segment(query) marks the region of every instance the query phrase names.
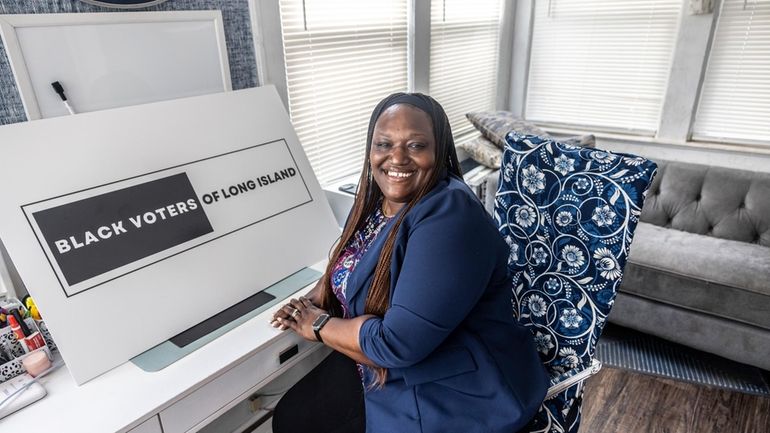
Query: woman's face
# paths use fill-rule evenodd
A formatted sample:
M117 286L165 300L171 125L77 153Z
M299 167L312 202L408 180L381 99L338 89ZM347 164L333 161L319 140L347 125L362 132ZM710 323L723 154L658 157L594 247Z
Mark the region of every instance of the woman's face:
M414 197L422 186L427 183L436 163L436 147L431 120L428 114L408 104L396 104L386 109L376 121L373 133L370 160L374 179L384 196L383 210L390 216L399 210Z

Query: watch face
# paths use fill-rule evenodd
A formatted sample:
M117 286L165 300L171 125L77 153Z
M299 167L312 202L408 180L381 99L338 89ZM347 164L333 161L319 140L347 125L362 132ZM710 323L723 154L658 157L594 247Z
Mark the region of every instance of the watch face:
M320 316L316 318L312 325L314 328L322 326L329 318L329 314L321 314Z

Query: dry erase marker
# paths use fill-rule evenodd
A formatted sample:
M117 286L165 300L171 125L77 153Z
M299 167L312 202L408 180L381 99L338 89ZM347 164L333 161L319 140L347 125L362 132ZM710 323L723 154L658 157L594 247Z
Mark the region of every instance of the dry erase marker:
M67 98L64 92L63 86L58 81L54 81L56 82L51 83L52 86L55 91L60 97L62 100L65 107L71 115L75 115L74 111L67 100Z

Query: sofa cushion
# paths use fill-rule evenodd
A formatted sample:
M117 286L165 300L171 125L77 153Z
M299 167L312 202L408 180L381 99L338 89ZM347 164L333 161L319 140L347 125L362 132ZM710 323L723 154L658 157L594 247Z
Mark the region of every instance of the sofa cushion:
M515 117L510 112L504 111L489 111L487 112L471 112L466 114L466 116L476 129L480 131L485 137L502 149L505 145L505 137L508 132L515 130L521 134L535 135L539 136L548 137L548 133L531 123Z
M474 160L480 164L490 168L497 169L500 167L503 153L502 149L498 147L482 135L473 139L459 143L457 147L463 150Z
M549 134L535 125L525 120L515 117L511 112L505 111L490 111L486 112L472 112L465 114L468 119L482 135L497 146L502 150L505 146L505 135L511 131L515 131L520 134L527 135L534 135L548 138L552 138ZM595 147L595 137L592 135L579 136L560 138L560 142L566 144L583 147ZM482 164L484 162L476 160Z
M677 162L659 161L659 172L650 189L649 195L642 217L642 221L660 226L713 237L757 244L770 247L770 173L763 173Z
M622 286L609 318L611 322L634 329L710 353L770 371L770 332L762 328L748 325L734 320L721 318L691 310L682 309L672 305L651 300L627 293ZM628 262L626 270L626 278L630 277L632 264Z
M638 226L621 290L638 296L676 306L742 322L770 330L770 248L748 243L695 234L668 228L664 228L642 222Z
M544 362L552 374L559 374L580 364L588 364L593 356L594 344L600 334L616 293L645 194L655 170L655 164L650 161L632 156L570 146L542 137L511 132L508 136L495 208L495 218L502 236L511 247L509 262L514 288L514 313L520 321L531 329Z
M490 168L496 169L500 169L503 154L503 150L483 136L479 136L473 139L461 142L456 146L464 151L476 162ZM565 144L582 147L593 148L595 144L595 137L592 135L576 136L558 140Z
M579 147L590 148L595 148L596 140L594 134L586 134L588 135L576 136L572 136L560 138L555 138L561 143Z

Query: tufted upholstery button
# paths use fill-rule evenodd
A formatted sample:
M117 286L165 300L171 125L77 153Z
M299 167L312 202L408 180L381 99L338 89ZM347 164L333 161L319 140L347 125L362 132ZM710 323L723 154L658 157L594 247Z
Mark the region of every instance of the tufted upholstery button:
M700 201L701 199L701 195L699 194L697 194L695 198L695 201Z

